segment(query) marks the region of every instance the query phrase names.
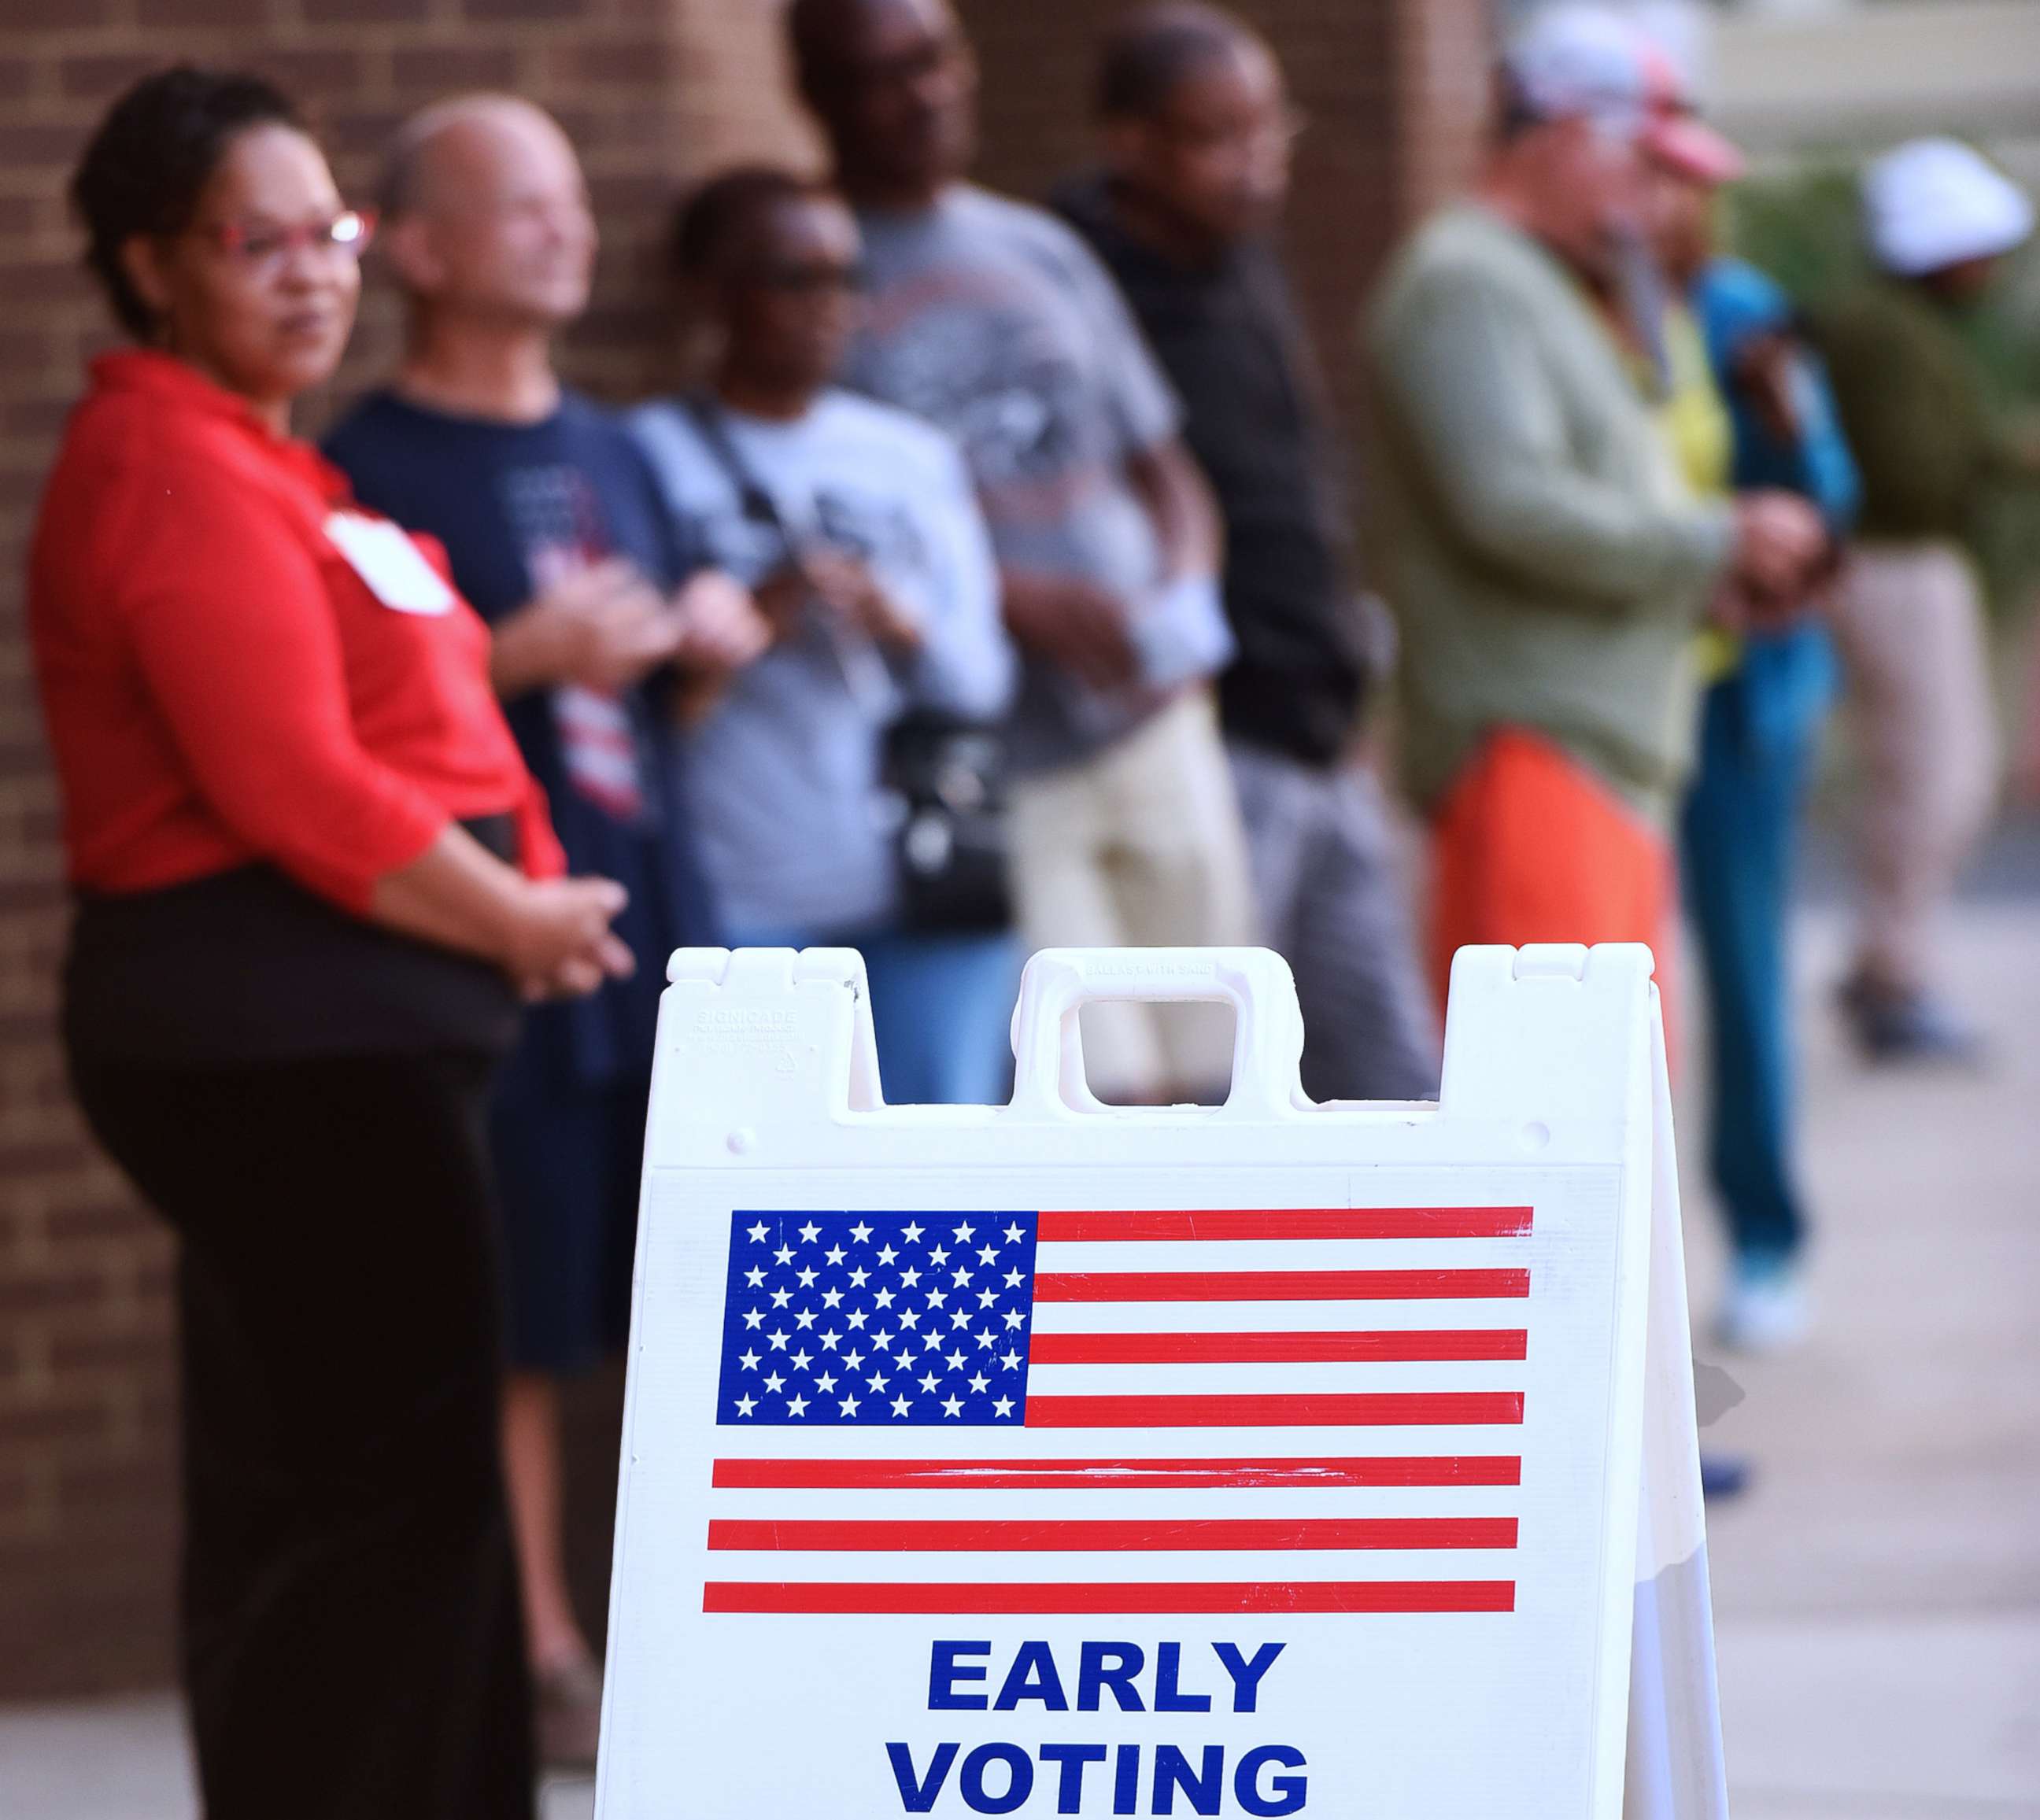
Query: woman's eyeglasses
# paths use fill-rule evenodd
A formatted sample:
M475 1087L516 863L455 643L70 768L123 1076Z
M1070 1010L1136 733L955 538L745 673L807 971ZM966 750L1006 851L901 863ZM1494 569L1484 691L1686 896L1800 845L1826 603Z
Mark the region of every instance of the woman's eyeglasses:
M357 258L367 249L374 236L376 217L371 211L347 210L325 221L287 226L234 222L193 227L191 231L239 264L255 272L272 272L294 254L306 249L322 254L338 253Z

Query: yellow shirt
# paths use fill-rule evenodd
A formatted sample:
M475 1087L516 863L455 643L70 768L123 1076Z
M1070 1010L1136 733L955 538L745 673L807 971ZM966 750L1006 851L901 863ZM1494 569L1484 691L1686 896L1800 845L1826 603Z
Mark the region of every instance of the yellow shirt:
M1730 410L1714 378L1702 332L1691 310L1675 302L1668 309L1663 329L1671 382L1669 396L1658 410L1659 427L1682 477L1696 497L1705 500L1726 498L1730 494L1734 454L1734 425ZM1730 633L1711 627L1702 631L1698 640L1698 667L1703 682L1714 682L1734 669L1739 659L1738 641Z

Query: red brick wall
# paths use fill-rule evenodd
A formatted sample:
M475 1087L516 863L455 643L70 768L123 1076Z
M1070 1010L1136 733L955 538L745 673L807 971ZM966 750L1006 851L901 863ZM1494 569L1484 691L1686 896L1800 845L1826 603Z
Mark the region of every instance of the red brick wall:
M0 1699L158 1680L167 1675L174 1537L174 1377L169 1343L171 1248L89 1146L67 1099L52 1028L64 918L54 791L41 744L21 623L19 573L38 487L84 358L107 339L98 306L80 275L62 191L79 146L108 99L139 73L176 58L249 64L276 75L314 110L346 188L367 185L386 135L408 111L450 89L511 86L554 108L583 149L605 230L596 308L570 338L565 362L580 382L616 396L641 389L666 369L669 351L653 253L677 184L720 161L773 152L805 160L813 147L781 98L773 0L0 0ZM1315 124L1301 149L1294 242L1310 305L1336 376L1361 292L1399 218L1462 162L1483 0L1254 0L1246 6L1284 51ZM1087 154L1083 98L1098 9L1080 0L968 0L964 9L985 52L988 180L1030 194ZM375 293L335 393L342 397L389 360L394 312ZM313 400L304 426L317 427L333 401Z
M1464 182L1479 154L1490 93L1495 18L1490 0L1410 0L1402 13L1398 47L1399 136L1398 200L1405 218L1414 218L1442 200Z
M1338 397L1355 400L1349 348L1359 305L1389 245L1411 217L1463 178L1485 97L1490 0L1229 0L1269 39L1285 63L1294 99L1310 122L1297 149L1288 242L1303 302ZM984 180L1033 198L1094 155L1088 101L1098 42L1124 5L1077 0L958 0L978 49L984 74Z

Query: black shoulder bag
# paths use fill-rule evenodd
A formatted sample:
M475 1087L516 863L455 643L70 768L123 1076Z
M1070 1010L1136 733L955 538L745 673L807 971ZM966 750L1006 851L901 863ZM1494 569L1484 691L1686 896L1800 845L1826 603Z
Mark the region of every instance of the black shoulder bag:
M931 707L909 707L885 732L880 776L894 834L894 852L904 926L925 933L990 933L1010 926L1012 910L1007 881L1004 737L1000 728ZM685 405L709 452L733 485L745 519L769 530L783 552L785 566L801 567L801 543L737 447L718 404L706 394L695 394Z

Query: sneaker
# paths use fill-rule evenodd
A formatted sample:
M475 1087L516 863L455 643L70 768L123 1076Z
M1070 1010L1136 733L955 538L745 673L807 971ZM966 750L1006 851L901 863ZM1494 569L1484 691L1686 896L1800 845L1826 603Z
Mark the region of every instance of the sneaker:
M1979 1066L1988 1059L1987 1047L1980 1033L1944 1003L1920 989L1895 989L1877 985L1859 976L1843 984L1837 999L1858 1045L1867 1060L1879 1063Z
M1788 1351L1803 1341L1811 1325L1812 1308L1803 1271L1797 1264L1779 1259L1743 1259L1735 1263L1726 1296L1715 1320L1715 1338L1724 1347L1744 1354L1762 1355Z
M1751 1474L1748 1461L1739 1456L1722 1455L1703 1452L1699 1455L1700 1477L1703 1499L1711 1502L1724 1501L1741 1496L1749 1487Z
M581 1659L535 1672L534 1684L536 1742L541 1766L549 1770L592 1770L596 1762L603 1678L599 1668L592 1660Z

